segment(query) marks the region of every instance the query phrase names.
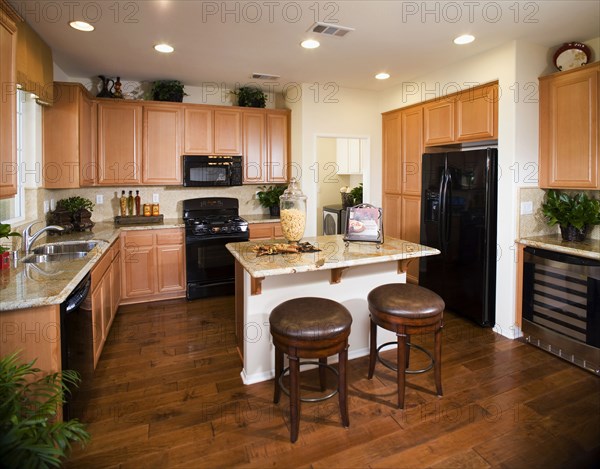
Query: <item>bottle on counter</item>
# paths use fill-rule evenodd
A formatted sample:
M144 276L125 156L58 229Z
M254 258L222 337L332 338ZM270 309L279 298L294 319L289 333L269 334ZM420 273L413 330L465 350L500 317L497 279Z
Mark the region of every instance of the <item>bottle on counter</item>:
M129 216L133 216L134 212L134 198L132 192L134 191L130 190L129 193L129 195L127 199L127 204L128 214Z
M127 215L127 198L125 194L125 190L123 190L120 199L120 213L123 218Z
M135 203L135 215L138 216L140 215L141 201L140 195L139 194L139 190L136 190Z

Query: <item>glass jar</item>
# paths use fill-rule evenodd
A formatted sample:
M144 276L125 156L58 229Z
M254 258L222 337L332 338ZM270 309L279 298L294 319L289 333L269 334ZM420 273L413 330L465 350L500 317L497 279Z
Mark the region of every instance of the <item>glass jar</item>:
M296 179L292 178L288 187L280 198L280 221L283 235L289 243L294 244L301 240L304 234L306 223L306 197L299 188Z

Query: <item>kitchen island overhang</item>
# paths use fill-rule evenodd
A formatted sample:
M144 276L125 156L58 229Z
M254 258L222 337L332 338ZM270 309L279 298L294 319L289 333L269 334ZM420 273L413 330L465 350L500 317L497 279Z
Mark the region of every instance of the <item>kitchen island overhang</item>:
M231 243L226 246L236 260L236 332L237 344L243 363L241 375L245 385L272 379L274 375L274 350L269 330L269 315L273 308L285 301L293 298L313 296L331 299L344 305L352 313L353 321L350 338L349 360L369 354L369 314L366 295L374 288L387 283L406 283L406 268L409 262L418 262L418 258L439 254L438 249L386 236L383 244L359 242L345 243L342 235L310 237L302 240L321 250L316 252L281 254L258 256L255 250L258 245L281 243L281 240L254 242ZM395 334L381 330L378 339L381 343L395 340Z

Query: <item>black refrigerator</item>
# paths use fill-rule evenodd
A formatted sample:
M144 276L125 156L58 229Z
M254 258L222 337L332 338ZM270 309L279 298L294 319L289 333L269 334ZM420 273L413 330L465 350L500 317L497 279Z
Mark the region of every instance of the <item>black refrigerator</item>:
M496 248L497 216L497 148L441 153L425 153L422 158L422 186L420 243L441 250L441 255L420 258L419 284L439 294L445 302L446 308L470 319L482 326L493 326L495 322Z

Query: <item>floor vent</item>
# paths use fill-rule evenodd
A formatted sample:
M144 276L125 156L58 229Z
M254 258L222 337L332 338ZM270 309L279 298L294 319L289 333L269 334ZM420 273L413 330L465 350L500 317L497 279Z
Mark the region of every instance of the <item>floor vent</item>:
M317 22L310 27L308 31L316 33L330 36L341 37L345 36L349 32L354 31L354 28L346 27L327 23Z

